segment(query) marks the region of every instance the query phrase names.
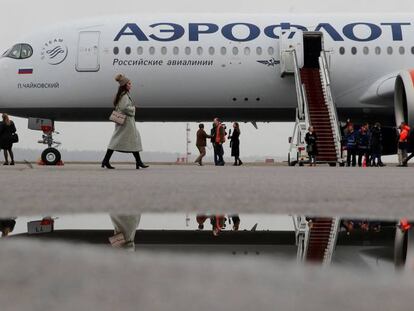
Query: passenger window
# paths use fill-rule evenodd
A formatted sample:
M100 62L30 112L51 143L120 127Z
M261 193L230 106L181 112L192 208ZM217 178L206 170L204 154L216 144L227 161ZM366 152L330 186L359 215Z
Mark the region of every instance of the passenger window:
M356 47L352 47L351 51L352 55L356 55L357 53L357 48Z
M197 53L199 56L203 55L203 48L202 47L198 47L197 49Z
M162 47L161 49L161 53L162 55L166 55L167 53L167 48L166 47Z
M268 54L270 55L274 55L275 50L274 49L273 47L269 47L268 50Z
M173 49L173 53L174 55L178 55L179 53L179 48L178 47L174 47Z
M186 47L185 49L185 53L186 55L190 55L191 53L191 48L190 47Z
M210 47L209 49L209 53L210 55L214 55L215 53L215 48L214 47Z
M130 55L131 53L131 48L130 47L126 47L125 51L126 55Z
M368 55L369 53L369 47L364 47L363 50L364 55Z
M155 53L155 47L150 47L149 50L150 55L154 55Z
M113 52L114 55L118 55L119 53L119 48L118 47L114 47Z
M345 53L345 48L344 47L340 47L339 51L340 55L344 55Z
M258 55L262 55L263 52L261 47L257 47L256 50L256 54Z
M232 51L233 53L233 55L238 55L239 53L239 49L237 47L233 47Z
M405 53L405 48L401 46L399 49L399 53L402 55L406 54Z
M381 53L381 47L377 46L375 49L375 53L376 55L380 55Z
M251 51L249 47L245 47L244 52L244 53L246 56L250 55Z
M138 47L137 49L137 53L138 55L142 55L143 53L143 47Z
M392 47L388 47L387 50L388 55L392 55L393 53L393 48Z
M227 50L226 47L222 47L221 49L221 53L222 55L226 55L227 54Z
M33 50L31 46L27 44L22 44L21 47L21 59L25 59L30 58L33 54Z

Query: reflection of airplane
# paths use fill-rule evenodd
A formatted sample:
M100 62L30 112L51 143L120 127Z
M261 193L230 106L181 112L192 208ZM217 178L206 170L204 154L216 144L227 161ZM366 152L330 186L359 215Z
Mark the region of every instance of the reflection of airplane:
M139 250L165 250L169 251L202 254L247 255L271 257L290 260L297 258L301 252L297 237L297 232L287 227L257 230L257 223L255 231L248 230L234 231L230 229L222 231L219 237L213 235L209 230L204 231L175 228L177 229L137 230L136 236L134 228L133 239ZM334 252L332 259L332 264L349 265L371 265L383 267L400 267L405 265L407 260L411 265L414 258L414 231L407 227L405 232L393 222L387 221L379 221L353 220L355 225L351 231L345 230L347 221L342 221L342 229L336 234ZM49 226L40 230L32 230L29 224L28 228L29 232L25 233L23 224L15 235L16 239L20 237L64 242L87 243L98 245L109 245L108 239L115 233L107 222L107 215L92 216L78 215L76 216L60 216L56 224L55 230L49 230ZM117 226L135 228L136 224L135 216L118 216ZM50 218L46 218L41 221L34 221L27 219L31 225L48 226ZM369 227L364 227L356 224L368 223ZM118 233L124 234L127 232L117 229ZM309 244L304 248L310 248ZM133 232L129 231L128 236ZM24 218L19 220L24 222ZM130 226L132 220L133 226Z
M414 24L410 15L369 16L261 15L194 15L190 17L181 15L116 17L89 20L49 28L27 36L3 54L0 64L0 109L16 116L49 119L53 121L107 121L116 84L112 78L118 72L126 73L135 83L134 100L141 109L137 116L139 121L185 121L209 119L217 115L227 119L246 121L294 121L297 104L294 80L290 76L282 78L280 67L285 66L281 46L296 47L301 67L312 63L322 48L328 50L333 90L340 119L350 117L355 121L381 121L383 125L394 126L396 120L414 122L414 73L411 69L414 52ZM324 37L318 42L305 40L307 31L320 33ZM53 164L59 154L50 149L47 164ZM52 128L45 128L49 135Z

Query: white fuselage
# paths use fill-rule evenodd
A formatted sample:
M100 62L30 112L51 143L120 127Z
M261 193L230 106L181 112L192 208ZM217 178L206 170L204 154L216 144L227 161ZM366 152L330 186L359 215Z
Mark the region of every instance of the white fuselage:
M324 50L329 51L333 92L340 115L376 116L385 122L394 120L392 98L389 91L397 71L411 68L414 58L414 22L409 15L380 16L288 15L236 15L178 15L110 17L52 27L27 36L19 42L29 44L33 49L33 55L26 59L14 59L7 57L0 58L0 109L20 116L48 118L59 121L107 121L117 87L113 77L121 72L132 80L134 87L132 94L135 102L142 110L137 115L137 120L158 121L181 121L204 120L214 115L244 121L293 121L297 103L293 77L280 77L280 56L279 36L282 31L299 29L324 32Z

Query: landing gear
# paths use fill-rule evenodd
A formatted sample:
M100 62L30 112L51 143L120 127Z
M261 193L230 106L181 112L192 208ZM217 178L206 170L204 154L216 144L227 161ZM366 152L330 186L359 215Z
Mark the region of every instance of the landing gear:
M49 166L54 166L58 165L61 161L61 155L59 151L57 149L53 148L48 148L42 152L41 158L44 165Z
M53 134L60 134L54 130L54 125L42 125L41 130L43 131L42 140L37 141L48 146L47 150L44 150L41 156L41 164L48 166L54 166L63 164L61 160L61 154L56 148L62 144L59 142L54 140Z

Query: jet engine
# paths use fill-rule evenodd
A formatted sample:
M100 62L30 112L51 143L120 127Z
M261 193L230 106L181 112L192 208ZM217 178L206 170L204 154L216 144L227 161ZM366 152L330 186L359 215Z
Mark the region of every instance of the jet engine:
M396 125L399 126L403 122L407 122L410 126L414 126L414 70L401 71L397 76L395 84L394 101L395 115Z

